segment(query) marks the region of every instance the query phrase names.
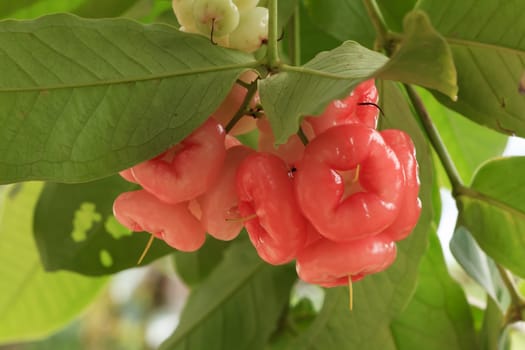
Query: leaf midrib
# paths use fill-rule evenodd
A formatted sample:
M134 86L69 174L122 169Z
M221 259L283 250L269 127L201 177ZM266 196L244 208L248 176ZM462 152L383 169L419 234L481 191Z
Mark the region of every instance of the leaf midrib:
M284 64L282 67L282 72L288 72L306 74L308 75L337 80L346 80L344 81L353 80L359 80L364 79L372 75L370 74L366 75L362 75L353 77L348 77L319 70L308 68L304 66L292 66ZM376 70L371 70L372 73L380 69L380 67Z
M211 317L214 313L218 311L221 306L228 301L240 290L245 287L249 285L249 283L239 283L236 287L231 289L227 294L208 310L210 311L204 314L203 314L194 322L192 326L188 328L185 332L180 334L173 342L167 343L170 347L174 347L186 341L188 336L195 332L204 321ZM253 277L258 271L264 267L265 263L259 261L253 268L253 270L245 277L243 281L251 281ZM163 346L161 349L168 349Z
M169 79L184 76L219 72L222 71L234 70L242 68L254 68L258 66L260 62L255 61L247 63L219 66L188 70L183 71L138 77L122 79L100 80L102 81L81 83L57 85L40 86L17 88L0 88L0 93L38 92L44 91L81 88L96 87L127 84L141 82L159 80Z
M493 44L476 41L465 39L456 38L444 36L444 37L449 44L459 46L473 47L482 48L498 51L505 51L516 55L525 56L525 51L520 49L512 48L504 46L500 46Z
M467 188L462 188L458 193L458 199L461 197L466 197L478 201L484 202L488 204L499 208L521 218L523 220L525 220L525 211L514 207L509 204L499 200L495 198L488 194L483 193L475 189Z

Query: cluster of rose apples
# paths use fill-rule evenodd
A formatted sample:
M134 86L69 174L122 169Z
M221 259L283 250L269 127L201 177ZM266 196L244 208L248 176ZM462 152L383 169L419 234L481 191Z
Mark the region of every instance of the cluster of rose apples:
M420 212L418 168L413 143L407 134L399 130L376 131L378 117L377 92L372 79L357 86L349 96L341 100L332 101L321 115L306 117L301 124L301 134L293 136L284 144L274 148L274 138L268 121L254 100L248 107L246 113L256 110L257 119L247 116L227 135L221 123L227 123L240 106L246 94L244 86L236 85L222 104L206 122L181 142L155 158L121 172L123 177L142 186L142 190L120 194L114 204L115 217L132 231L148 231L178 250L191 251L199 249L205 241L206 232L217 239L232 240L245 228L260 257L266 262L276 265L295 261L299 277L305 281L327 287L337 286L383 270L395 260L396 242L406 237L417 223ZM243 145L232 135L256 126L259 130L258 152Z
M175 14L180 25L180 30L184 32L200 34L209 38L212 42L221 46L248 52L256 51L262 44L266 42L268 33L268 9L264 7L257 7L259 0L172 0L172 6Z

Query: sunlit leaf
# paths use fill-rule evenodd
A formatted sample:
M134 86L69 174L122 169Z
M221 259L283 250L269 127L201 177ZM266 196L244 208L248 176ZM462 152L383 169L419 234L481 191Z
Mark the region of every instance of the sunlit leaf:
M35 209L34 234L44 266L48 270L68 270L87 275L106 275L137 266L138 261L151 235L144 233L134 233L119 223L113 215L113 201L120 193L137 189L138 186L124 181L120 176L116 175L105 179L82 184L62 184L50 183L46 184ZM175 251L160 240L155 240L146 255L142 264L146 264L158 258Z
M0 213L0 343L27 340L45 336L65 325L85 309L96 297L106 282L106 278L87 278L76 274L64 272L54 273L45 272L39 259L38 252L32 237L32 211L35 206L42 187L42 183L24 183L11 186L0 193L1 200Z

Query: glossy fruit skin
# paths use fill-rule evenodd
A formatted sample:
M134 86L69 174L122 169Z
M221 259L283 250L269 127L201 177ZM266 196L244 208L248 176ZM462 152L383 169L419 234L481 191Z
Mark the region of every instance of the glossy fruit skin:
M250 53L255 51L261 47L268 40L268 26L269 16L268 9L263 7L254 7L243 12L237 28L229 34L230 36L230 47L239 50Z
M259 0L233 0L239 11L240 13L241 11L241 17L243 16L242 12L249 10L253 8L258 4Z
M403 197L400 206L400 213L391 225L382 232L393 240L398 241L407 237L412 231L418 222L421 212L421 202L418 197L420 185L415 147L409 135L400 130L390 129L381 132L382 137L389 146L396 154L402 166L405 179L405 187L402 193Z
M137 190L139 191L125 192L118 196L114 202L113 208L113 212L117 220L132 231L146 231L163 240L169 245L176 249L183 251L194 251L200 248L203 244L205 240L205 231L201 224L188 209L188 203L170 204L161 201L153 195L144 190Z
M379 114L379 110L374 105L362 105L362 103L372 103L377 104L378 100L378 93L373 80L367 80L358 85L346 98L330 102L321 115L317 116L307 117L304 122L310 124L315 134L318 135L330 128L334 126L346 124L361 124L374 129L376 128Z
M283 159L287 165L291 168L303 157L305 147L297 135L290 136L286 143L276 146L275 145L275 139L268 119L264 118L257 119L257 127L259 130L259 136L258 147L259 151L264 152L271 153Z
M382 236L375 236L344 243L331 241L327 239L322 239L308 246L299 253L296 262L296 269L299 276L303 281L325 287L333 287L343 285L347 285L349 276L353 280L357 280L366 275L376 273L382 271L392 264L396 256L396 244L386 237Z
M155 158L139 164L131 168L133 176L141 186L164 202L174 204L191 200L202 194L211 186L221 170L225 156L225 133L223 127L212 119L208 119L205 123L177 145Z
M234 146L227 150L223 168L213 186L205 193L197 199L200 206L201 214L200 218L203 226L208 233L216 239L228 241L236 238L242 229L244 223L240 218L240 214L238 209L239 201L236 192L236 176L238 167L243 160L254 151L244 146Z
M137 181L133 175L133 174L130 168L127 169L123 170L118 174L122 177L122 178L129 182L133 183L137 183Z
M172 0L172 7L178 22L182 28L183 27L193 29L195 26L195 20L193 14L193 0Z
M336 242L346 242L378 234L394 222L398 214L404 188L404 177L401 165L395 153L384 141L380 134L375 130L359 124L350 124L332 127L307 144L303 158L296 166L295 181L295 191L299 205L304 215L323 236ZM340 172L356 170L359 164L359 185L364 191L350 194L345 198L345 181Z
M239 12L237 6L230 0L194 0L193 5L193 14L195 21L195 26L198 31L205 35L223 36L227 35L231 32L238 26L240 18Z
M295 199L292 180L289 176L289 169L283 160L272 154L259 152L248 156L241 164L238 169L236 179L239 202L239 210L241 217L246 218L256 215L256 217L245 222L245 226L252 242L261 258L267 262L276 265L286 263L294 259L297 253L305 244L306 236L305 232L307 223L298 206Z

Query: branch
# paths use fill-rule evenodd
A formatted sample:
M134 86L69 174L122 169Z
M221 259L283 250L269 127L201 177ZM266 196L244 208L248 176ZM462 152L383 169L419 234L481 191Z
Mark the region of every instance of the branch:
M452 187L454 198L457 194L464 186L460 176L451 157L450 156L433 122L420 97L411 85L403 84L406 90L409 98L422 124L425 131L445 170Z

